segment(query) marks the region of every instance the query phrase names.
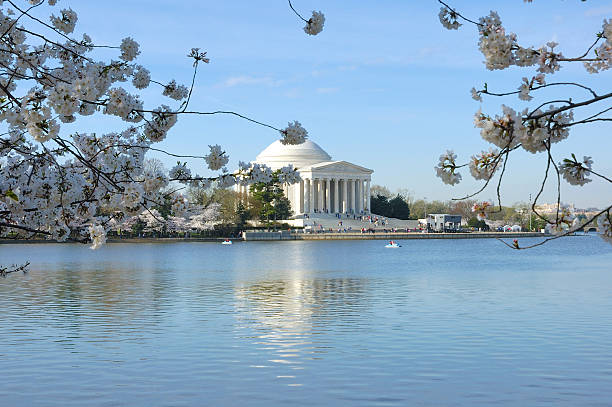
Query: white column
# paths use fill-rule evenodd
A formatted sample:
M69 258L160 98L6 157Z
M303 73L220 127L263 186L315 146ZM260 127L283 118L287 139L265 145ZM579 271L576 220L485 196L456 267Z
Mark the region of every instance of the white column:
M359 213L359 180L357 179L354 180L355 186L355 199L354 204L355 208L355 213Z
M312 189L311 184L311 180L309 179L305 179L304 182L305 183L304 188L305 186L304 195L304 213L310 213L311 211L311 204L312 200L311 197L312 197L311 193Z
M349 210L353 212L355 211L355 181L353 180L348 180L349 188L350 188L349 193L349 201L348 206L349 204Z
M342 192L343 196L342 201L342 212L345 213L348 211L348 201L347 192L348 186L347 182L349 182L345 179L343 179L342 182Z
M304 190L305 185L305 181L302 179L299 184L298 186L298 190L300 206L300 213L304 213L305 211L304 201L305 197Z
M330 200L331 186L330 181L329 179L325 179L325 210L326 208L327 212L331 212L330 207Z
M317 210L320 212L324 211L323 210L323 181L320 177L317 181L317 195L318 193L317 200Z
M293 189L292 193L293 197L292 208L295 214L297 215L301 213L302 213L301 206L301 200L300 187L303 181L300 181L300 182L293 184Z
M371 195L370 186L370 182L369 178L366 182L366 210L369 214L371 211Z
M338 204L339 202L339 184L338 186L339 181L338 179L334 179L334 207L333 209L334 213L339 213L340 211Z
M364 208L364 196L365 198L364 189L364 184L362 179L359 179L358 181L359 191L358 195L359 197L359 211L357 212L361 212Z

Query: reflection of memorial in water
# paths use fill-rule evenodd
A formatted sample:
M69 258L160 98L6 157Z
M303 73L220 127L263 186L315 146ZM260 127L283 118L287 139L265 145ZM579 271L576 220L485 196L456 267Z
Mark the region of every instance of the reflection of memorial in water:
M254 339L259 356L265 358L265 363L251 365L251 367L262 368L285 366L290 372L285 375L276 375L280 379L295 379L296 370L304 369L303 364L321 358L332 345L326 341L325 331L332 330L337 333L344 331L348 333L363 328L358 322L367 312L368 304L365 284L366 280L350 278L326 279L303 279L300 271L287 272L287 280L262 281L247 285L238 285L235 290L237 327L242 338ZM299 385L299 383L292 383L288 385Z

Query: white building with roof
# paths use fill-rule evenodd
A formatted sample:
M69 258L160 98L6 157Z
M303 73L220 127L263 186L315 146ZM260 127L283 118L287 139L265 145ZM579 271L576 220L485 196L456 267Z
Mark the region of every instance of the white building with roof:
M290 202L295 215L324 213L370 214L370 187L372 170L346 161L335 161L318 145L312 141L308 140L298 145L284 145L278 139L265 149L255 159L256 163L265 164L274 170L291 164L299 171L301 182L284 186L285 193ZM239 186L239 192L248 194L248 187Z

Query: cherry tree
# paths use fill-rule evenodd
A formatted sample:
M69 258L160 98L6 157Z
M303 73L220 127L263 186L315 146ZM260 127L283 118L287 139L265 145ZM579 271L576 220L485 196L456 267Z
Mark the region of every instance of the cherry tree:
M474 154L467 163L459 164L455 153L450 150L441 155L435 170L444 183L451 185L459 184L462 178L459 168L468 167L472 178L483 181L483 186L476 192L460 199L470 198L482 192L491 182L497 182L497 196L501 210L500 187L506 174L506 164L510 155L521 149L533 154L536 159L543 160L546 166L540 187L532 204L532 209L536 215L547 222L547 230L556 235L535 245L520 247L516 239L510 247L521 249L542 244L549 240L572 233L579 228L597 221L603 238L612 244L612 204L582 223L577 222L572 213L561 205L561 179L572 185L580 187L591 181L594 176L612 184L612 179L599 171L590 156L578 158L573 154L560 160L553 157L553 146L567 139L573 127L587 125L591 123L612 121L611 91L594 89L579 82L556 82L551 78L565 64L582 64L587 73L596 74L609 70L612 64L612 20L604 19L600 31L594 33L592 42L585 45L584 52L574 56L565 56L556 42L549 42L540 47L528 46L519 42L517 35L506 30L497 12L491 11L489 15L476 19L465 16L444 1L438 0L441 5L439 17L441 24L449 30L458 30L463 24L475 26L478 34L478 47L483 56L486 68L490 70L501 70L516 66L533 72L523 77L515 90L505 91L493 91L487 86L471 89L472 98L481 102L483 97L505 97L514 95L523 101L533 101L533 107L518 111L506 105L501 105L501 112L491 115L478 110L474 118L474 124L483 139L492 146L487 150ZM556 183L557 199L557 212L552 220L538 213L536 206L545 186L551 179ZM547 100L541 96L539 91L551 87L562 87L568 90L577 89L586 94L579 99ZM490 202L477 202L473 208L479 219L484 219L495 206ZM596 114L586 109L597 108Z
M171 79L156 79L153 73L138 63L139 45L134 38L126 37L116 46L96 44L86 33L79 39L73 35L78 19L77 13L69 7L58 9L55 0L0 0L0 160L0 238L28 238L43 236L58 241L73 240L92 243L92 249L105 243L107 230L128 218L142 213L161 222L159 216L151 208L171 199L173 216L181 216L189 207L180 190L188 186L206 186L215 181L221 187L265 181L271 177L271 170L266 166L241 162L237 171L227 171L228 153L219 145L211 142L208 154L186 156L164 151L154 146L167 137L179 118L185 115L230 115L277 132L285 145L303 143L309 134L297 120L282 129L231 111L200 111L190 109L190 101L198 71L202 65L211 62L206 52L194 47L186 55L192 62L193 78L188 87ZM208 169L218 172L217 177L202 177L180 162L166 174L154 167L144 165L145 156L150 150L176 157L201 159ZM95 115L107 115L120 119L121 126L102 134L88 133L86 128L72 134L66 130L67 125ZM168 103L150 107L139 93L150 87L157 87ZM323 29L323 14L313 12L313 17L306 21L306 34L316 35ZM281 169L283 181L293 183L300 179L291 166ZM114 54L108 61L95 59L103 50Z

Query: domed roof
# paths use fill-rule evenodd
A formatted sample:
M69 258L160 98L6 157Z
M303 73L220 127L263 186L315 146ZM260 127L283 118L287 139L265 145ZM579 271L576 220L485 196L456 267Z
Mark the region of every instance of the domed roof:
M319 145L307 139L304 143L296 145L283 145L280 140L276 140L260 153L256 158L255 163L265 164L273 169L277 169L290 164L299 169L304 167L331 160L331 158Z

